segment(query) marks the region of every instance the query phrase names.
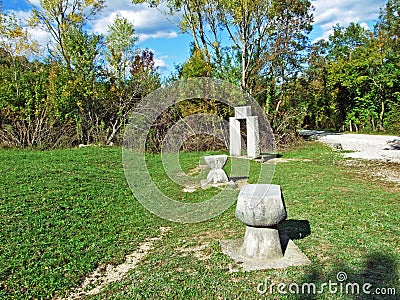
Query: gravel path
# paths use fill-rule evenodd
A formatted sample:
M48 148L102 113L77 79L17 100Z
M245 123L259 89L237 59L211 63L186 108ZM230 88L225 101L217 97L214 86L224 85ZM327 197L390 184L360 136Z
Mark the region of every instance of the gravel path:
M377 135L355 134L347 134L329 133L321 131L303 130L299 132L301 135L311 137L331 146L335 149L346 151L354 151L352 152L345 152L342 154L346 157L373 160L378 160L390 162L400 163L400 136Z

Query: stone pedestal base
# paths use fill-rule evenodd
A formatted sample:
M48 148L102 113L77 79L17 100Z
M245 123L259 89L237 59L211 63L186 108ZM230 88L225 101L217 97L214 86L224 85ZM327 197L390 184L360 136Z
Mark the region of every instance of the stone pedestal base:
M223 169L215 169L210 171L207 177L207 182L212 183L225 183L229 181L229 180L226 173Z
M215 185L217 186L222 183L226 184L229 180L227 175L223 168L227 160L228 156L226 155L215 155L213 156L206 156L204 157L205 161L207 164L211 169L208 175L206 180L202 180L201 183L201 188L205 188L209 185Z
M283 255L280 257L271 258L271 256L275 256L277 253L270 255L265 253L261 255L257 254L255 250L252 253L256 254L255 256L249 256L250 253L244 251L244 245L247 244L248 251L251 249L256 249L260 250L260 247L249 247L252 243L241 238L232 240L221 240L220 242L221 248L223 253L229 256L238 263L242 263L243 270L248 271L270 269L277 269L286 268L290 266L298 266L311 264L311 262L294 243L293 241L288 238L285 234L279 233L279 241Z
M283 257L283 254L278 230L274 228L258 228L254 227L246 226L246 230L242 247L243 249L242 254L250 258L263 260L264 259L278 259Z

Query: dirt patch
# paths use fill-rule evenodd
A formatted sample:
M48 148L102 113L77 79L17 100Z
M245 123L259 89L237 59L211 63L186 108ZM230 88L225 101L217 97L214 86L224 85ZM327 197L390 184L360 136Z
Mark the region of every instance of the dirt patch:
M365 177L377 182L384 183L389 183L391 187L398 191L400 190L400 163L396 163L376 161L371 161L356 159L349 159L341 162L344 166L349 167L353 169L359 174L365 178Z
M137 251L130 254L125 257L125 262L119 265L115 266L109 264L100 266L91 274L86 277L82 285L78 288L72 291L67 298L58 298L61 299L79 299L85 296L98 294L104 287L113 282L120 281L130 270L134 269L139 262L153 249L154 242L161 240L170 229L169 227L160 227L160 233L158 236L148 239L143 243L139 245Z
M189 241L196 241L193 246L187 245L189 246L183 246L175 248L175 250L179 255L184 256L192 256L201 261L208 260L213 253L212 243L217 240L228 237L238 237L238 232L230 230L211 230L209 231L201 232L196 234L189 237ZM244 235L241 231L239 234Z
M206 165L198 165L193 168L188 170L185 172L179 172L178 171L177 176L188 176L192 177L200 175L203 172L207 172L208 169L209 171L209 167Z
M221 230L212 230L204 232L199 233L195 235L191 236L191 238L202 241L213 241L221 239L232 238L236 238L242 235L245 229L244 224L243 227L237 229L239 230L227 230L229 229Z
M211 252L210 254L208 250L207 252L207 248L209 248L210 243L208 242L206 242L202 244L197 246L191 247L179 247L175 249L176 251L180 252L182 256L192 255L193 256L199 260L206 260L210 258L211 256Z
M188 193L192 193L197 191L198 187L194 186L187 186L183 188L183 192Z
M198 175L205 170L209 169L210 168L206 165L198 165L200 166L196 166L196 167L191 169L186 172L187 175L190 176L194 176Z
M298 162L312 162L312 160L310 159L291 158L290 158L276 158L269 160L265 163L275 164L276 163L286 163L295 161Z

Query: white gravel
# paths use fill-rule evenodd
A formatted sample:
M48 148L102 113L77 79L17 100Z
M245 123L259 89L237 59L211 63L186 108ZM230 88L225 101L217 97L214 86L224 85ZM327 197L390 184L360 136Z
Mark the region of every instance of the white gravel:
M342 154L346 157L373 160L381 160L383 161L400 163L400 136L378 135L354 134L346 134L328 133L320 131L303 130L299 132L302 135L315 137L316 139L337 149L341 145L343 151L355 151L353 152L346 152Z

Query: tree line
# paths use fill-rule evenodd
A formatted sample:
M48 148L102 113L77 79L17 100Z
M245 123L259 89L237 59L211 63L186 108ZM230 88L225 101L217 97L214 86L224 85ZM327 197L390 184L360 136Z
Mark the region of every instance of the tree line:
M147 1L149 5L167 8L165 14L181 15L180 30L192 34L191 57L166 79L162 80L154 62L154 54L148 50L140 50L136 47L137 37L134 26L124 18L117 17L103 36L89 32L86 25L104 8L104 0L41 0L39 6L33 6L29 26L40 27L52 37L45 52L29 37L27 30L16 17L0 10L0 143L4 146L31 146L44 148L61 147L92 143L109 144L122 142L123 131L132 110L140 99L169 81L183 78L208 76L229 81L240 86L254 97L265 111L280 144L291 142L299 128L332 129L346 131L369 131L395 133L400 131L400 63L399 26L400 0L390 0L381 8L378 20L373 29L367 30L355 22L346 27L336 25L328 39L310 43L308 36L312 28L313 9L309 0L183 0ZM194 101L171 108L159 118L151 148L158 151L163 134L180 118L202 109L228 117L229 110L212 101ZM200 139L206 145L211 144L204 139ZM134 0L135 3L147 2L142 0Z
M153 52L146 50L139 50L135 45L138 39L133 25L124 18L118 16L109 27L105 36L87 32L85 26L90 19L104 8L104 0L75 0L71 1L61 0L40 0L40 6L32 6L32 17L29 21L30 26L39 27L51 35L51 42L43 54L35 41L30 40L27 30L16 17L10 14L1 13L0 72L0 136L1 144L8 146L31 146L45 148L51 148L93 143L108 144L121 142L121 134L133 107L142 97L160 86L160 77L155 67Z

